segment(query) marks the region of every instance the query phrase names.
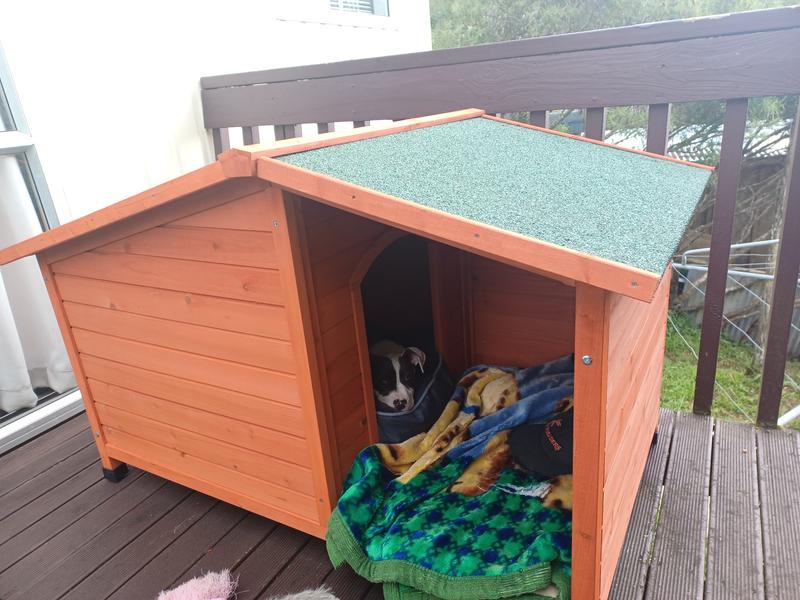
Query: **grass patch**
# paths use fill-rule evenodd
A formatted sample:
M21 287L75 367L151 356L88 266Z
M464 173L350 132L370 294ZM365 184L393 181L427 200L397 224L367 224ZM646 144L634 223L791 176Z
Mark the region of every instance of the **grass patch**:
M711 413L718 418L742 422L755 422L761 377L760 366L755 362L753 349L750 344L733 342L723 336L720 343L717 371L717 383ZM667 326L666 346L661 405L671 410L691 411L693 400L697 360L670 323ZM685 315L671 311L672 320L688 344L698 353L700 332ZM787 384L784 388L780 414L800 403L800 392ZM786 372L796 381L800 382L800 361L794 360L787 363ZM788 426L800 430L800 418ZM721 390L720 386L727 391L727 395Z

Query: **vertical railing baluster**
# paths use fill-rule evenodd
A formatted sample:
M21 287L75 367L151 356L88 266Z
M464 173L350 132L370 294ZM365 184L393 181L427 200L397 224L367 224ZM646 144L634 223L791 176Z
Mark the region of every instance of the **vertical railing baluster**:
M646 151L657 154L666 154L667 149L669 126L670 104L654 104L649 106L648 111L648 122L646 144Z
M353 121L353 127L356 128L360 128L365 126L366 124L366 122L362 120L358 120L360 121Z
M275 137L276 141L298 137L298 131L299 127L294 124L286 124L282 125L274 125Z
M586 108L585 123L586 137L602 141L604 138L605 133L606 109L601 107Z
M723 316L728 267L736 201L747 115L748 100L740 98L727 100L723 128L723 133L714 210L702 324L699 356L696 377L693 411L697 414L710 414L712 405Z
M243 127L242 126L243 142L245 145L258 144L260 141L260 135L259 131L258 126L247 126Z
M786 175L784 213L778 253L770 312L768 335L765 350L757 420L760 425L772 427L776 426L779 413L792 319L798 285L798 272L800 268L800 106L794 120L794 132L792 137Z
M547 127L547 110L538 110L536 111L530 111L529 116L529 121L531 125L542 127Z
M318 124L317 122L318 133L320 134L327 133L331 131L333 131L332 123L324 122L319 122Z
M214 150L214 155L215 157L224 152L230 148L230 138L228 128L214 128L212 131L212 138Z

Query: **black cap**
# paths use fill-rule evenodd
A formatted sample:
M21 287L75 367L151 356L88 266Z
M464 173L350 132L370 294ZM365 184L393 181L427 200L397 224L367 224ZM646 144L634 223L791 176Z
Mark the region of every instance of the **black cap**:
M573 410L571 409L558 415L545 423L523 425L513 429L509 437L509 445L513 456L517 464L525 470L543 478L549 478L561 475L572 473L573 437Z

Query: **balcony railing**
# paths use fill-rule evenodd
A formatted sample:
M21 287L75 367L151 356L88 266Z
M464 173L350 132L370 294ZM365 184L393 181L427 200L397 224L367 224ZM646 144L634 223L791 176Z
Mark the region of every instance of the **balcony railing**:
M328 131L332 122L351 121L358 126L369 120L398 119L476 106L492 113L528 113L531 124L546 125L548 110L585 109L585 136L600 139L604 136L607 107L649 105L646 150L666 153L671 103L713 100L726 103L718 172L694 403L695 413L708 414L712 405L735 208L749 98L800 95L800 6L713 17L674 21L445 50L202 78L201 83L205 126L212 131L216 153L228 149L231 129L240 128L244 143L258 143L260 127L273 126L276 140L299 135L299 124L317 123L319 132ZM782 224L764 357L758 415L760 425L775 426L778 417L800 261L800 153L798 145L797 117L788 156Z

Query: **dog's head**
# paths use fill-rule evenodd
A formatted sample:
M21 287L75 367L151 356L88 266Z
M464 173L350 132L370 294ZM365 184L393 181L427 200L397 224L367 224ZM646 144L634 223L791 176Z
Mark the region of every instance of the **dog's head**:
M384 341L373 345L370 351L373 390L376 401L395 411L410 411L414 406L415 400L414 395L426 358L424 352L415 347L404 347L389 341Z

